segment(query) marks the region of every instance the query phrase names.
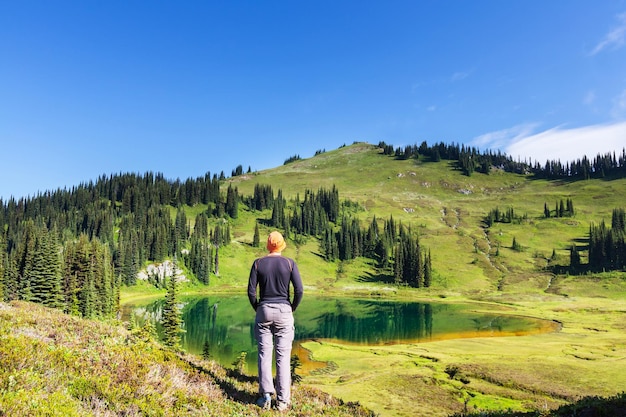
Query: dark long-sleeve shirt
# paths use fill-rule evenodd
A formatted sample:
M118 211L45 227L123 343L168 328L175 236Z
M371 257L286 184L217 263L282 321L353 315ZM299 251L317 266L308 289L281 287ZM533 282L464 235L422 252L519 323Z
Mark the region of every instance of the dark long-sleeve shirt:
M269 303L282 303L291 304L294 312L302 300L303 294L303 284L295 261L286 257L273 255L269 255L264 257L256 259L251 268L248 285L248 295L250 303L256 311L258 305ZM294 292L293 300L290 300L290 284L293 284ZM257 299L257 284L259 288L259 295Z

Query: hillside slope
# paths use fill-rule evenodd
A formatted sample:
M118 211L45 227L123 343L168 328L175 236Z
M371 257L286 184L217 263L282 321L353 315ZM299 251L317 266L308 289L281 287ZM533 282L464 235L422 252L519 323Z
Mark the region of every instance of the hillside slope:
M211 361L204 361L192 356L180 356L164 349L140 332L130 332L120 326L68 316L56 310L25 302L0 303L0 415L5 416L187 416L263 416L280 415L317 416L371 416L370 412L355 404L346 404L317 390L296 386L294 390L294 408L289 412L261 411L254 403L256 392L256 379L244 376L223 368Z
M256 184L271 185L275 193L280 189L287 200L303 196L305 191L336 186L341 200L346 199L359 205L353 214L360 218L364 227L373 219L392 219L419 231L421 245L431 251L435 278L430 292L438 294L462 293L467 295L500 292L542 293L546 290L559 293L560 278L556 278L552 268L569 265L569 252L572 245L577 245L585 262L586 241L591 224L610 223L612 210L623 206L626 193L626 179L571 181L549 181L493 169L489 175L478 173L466 177L451 161L430 162L420 159L400 160L382 154L382 150L370 144L357 143L272 169L234 177L227 181L244 196L252 195ZM321 289L340 289L365 280L375 285L377 272L368 262L326 263L320 258L317 239L307 239L288 249L287 254L298 259L309 285ZM233 227L236 244L224 252L236 261L231 265L222 264L223 275L237 282L246 278L248 259L263 252L258 248L251 248L255 220L269 220L271 212L258 212L243 210ZM509 223L494 223L490 228L485 225L486 216L494 209L502 211L513 210L519 220ZM575 208L575 216L544 218L544 205L554 212L559 203L571 198ZM518 248L512 248L514 239Z

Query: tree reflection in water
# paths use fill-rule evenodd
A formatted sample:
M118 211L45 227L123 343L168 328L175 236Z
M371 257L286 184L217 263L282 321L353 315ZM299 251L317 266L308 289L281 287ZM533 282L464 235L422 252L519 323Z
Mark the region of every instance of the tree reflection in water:
M313 339L326 339L349 344L377 345L408 342L413 343L457 337L503 336L524 334L555 330L553 323L535 319L474 311L471 306L457 304L404 302L342 298L338 299L309 296L305 299L296 313L296 349L300 342ZM242 351L247 353L248 372L256 374L257 347L254 338L254 312L250 307L246 296L215 295L183 298L181 304L185 332L182 336L182 346L187 352L200 355L207 352L209 357L229 367ZM158 332L163 332L158 319L162 315L163 299L141 306L125 306L125 320L133 313L139 326L146 320L154 321Z

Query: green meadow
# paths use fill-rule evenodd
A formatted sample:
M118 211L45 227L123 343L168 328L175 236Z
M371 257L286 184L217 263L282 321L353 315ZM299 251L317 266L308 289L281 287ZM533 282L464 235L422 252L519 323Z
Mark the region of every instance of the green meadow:
M431 251L434 275L431 288L414 289L390 285L378 279L374 266L366 260L327 263L319 256L318 241L311 238L298 244L291 242L284 255L297 259L308 293L340 294L401 299L475 302L477 310L506 309L508 314L536 317L559 322L561 330L543 334L493 338L464 338L409 345L359 347L314 340L304 345L314 360L327 362L329 366L305 376L303 383L349 401L357 401L383 416L443 416L455 413L512 410L516 411L547 410L590 396L610 396L622 392L626 386L626 275L623 271L576 275L552 273L554 265L569 266L569 249L574 244L581 248L582 263L586 262L585 246L590 224L610 223L612 209L625 207L626 179L598 179L582 181L551 181L494 170L488 175L477 173L466 177L450 161L398 160L365 143L358 143L272 169L232 178L228 181L243 195L252 195L255 184L269 184L288 199L303 195L305 191L336 186L341 199L351 201L350 211L366 224L374 218L395 220L418 231L421 245ZM251 247L255 221L271 218L271 213L241 210L234 229L236 242L225 249L219 277L212 278L210 288L244 291L250 259L263 254L263 249ZM504 211L511 209L523 220L510 223L495 223L487 229L483 220L495 208ZM544 203L553 212L561 200L571 199L575 208L575 216L544 218ZM514 238L520 247L512 248Z

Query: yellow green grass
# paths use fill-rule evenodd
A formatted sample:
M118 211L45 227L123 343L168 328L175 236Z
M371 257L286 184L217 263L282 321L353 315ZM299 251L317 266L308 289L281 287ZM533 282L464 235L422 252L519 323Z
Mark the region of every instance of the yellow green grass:
M513 309L508 314L518 314L557 320L562 323L562 330L551 333L512 337L459 339L390 346L359 347L316 341L303 344L316 360L332 362L332 366L304 378L306 383L347 400L359 399L363 405L385 416L411 416L415 415L446 416L454 412L496 410L531 410L552 409L590 395L609 396L623 391L626 384L626 342L624 318L625 306L621 300L583 298L567 299L548 297L541 300L529 297L520 299L499 299ZM453 378L447 373L447 369L458 369ZM477 310L491 307L477 305Z
M563 326L558 332L512 337L441 340L426 343L368 347L349 346L322 340L304 343L312 359L327 364L306 376L295 394L302 405L292 415L348 415L356 409L341 409L339 401L323 396L318 389L347 401L356 401L384 416L443 416L466 411L551 409L589 395L611 396L626 388L626 273L618 272L578 276L554 275L548 267L553 264L568 265L570 245L583 244L591 223L610 222L612 209L624 206L626 179L575 181L547 181L498 171L466 177L453 168L450 162L400 161L383 155L370 144L356 144L276 168L228 179L244 195L252 195L255 184L268 184L289 199L308 190L337 186L341 199L350 199L362 208L357 214L365 226L373 217L396 220L419 231L421 244L431 251L434 274L433 287L426 289L399 288L376 280L378 272L368 260L326 263L319 255L318 242L312 237L297 245L290 238L284 254L297 260L305 285L305 296L312 293L432 301L474 302L478 310L506 309L507 313L558 321ZM133 338L121 330L105 330L94 345L70 333L72 328L78 334L97 332L103 324L83 324L88 331L75 328L50 318L52 324L40 330L37 317L49 314L18 303L0 308L1 352L8 345L32 354L35 362L20 362L14 353L1 355L2 410L38 409L51 410L65 401L76 415L91 415L100 402L97 390L105 393L113 377L109 371L123 365L98 350L100 345L112 347L112 352L123 352L120 343ZM255 220L271 218L271 211L255 212L240 206L238 218L230 221L234 242L220 249L220 270L207 287L189 282L182 287L183 294L222 291L244 293L252 259L265 253L263 247L252 247ZM141 402L124 390L137 391L141 381L115 392L117 406L136 411L149 406L164 411L152 415L171 415L165 410L176 401L192 410L201 410L205 397L189 387L169 390L162 400L163 388L148 378L152 363L171 363L177 359L150 346L148 354L133 346L142 359L133 356L131 369L143 377L147 397ZM187 360L185 375L197 365L211 370L223 387L234 386L240 400L232 402L226 391L216 392L222 415L256 415L257 410L246 402L256 389L254 381L229 377L223 369ZM495 207L527 216L520 224L495 224L486 230L482 220ZM572 198L577 214L571 218L543 218L544 202L553 210L558 201ZM122 303L165 294L144 284L123 290ZM97 375L85 383L72 364L74 360L90 369L83 361L94 360ZM186 207L188 220L207 207ZM522 247L521 252L511 249L513 237ZM46 371L42 364L55 364L55 371ZM63 386L62 377L74 382ZM15 381L26 383L19 391ZM261 226L262 236L271 230ZM556 260L549 259L555 250Z
M108 323L80 319L37 305L24 302L0 303L0 416L56 416L60 417L89 416L170 416L235 417L286 415L291 416L328 416L337 417L370 416L371 412L356 404L348 404L308 386L296 386L293 391L293 408L287 412L265 411L255 406L257 387L255 379L224 368L213 362L167 350L153 340L145 329L129 331L114 322Z
M297 249L291 243L285 255L297 258L308 291L355 294L397 298L488 302L511 307L510 314L519 314L559 321L564 327L557 333L502 338L445 340L422 344L364 348L317 341L304 344L314 360L329 361L332 365L305 378L305 383L349 400L359 401L384 416L447 415L452 412L483 410L524 410L552 408L588 395L611 395L622 391L626 385L626 340L623 323L626 310L626 276L623 272L577 277L551 274L550 264L568 265L571 244L583 245L591 224L610 221L612 209L624 206L626 180L550 181L495 170L489 175L464 176L448 161L434 163L420 160L398 161L367 144L356 144L277 168L231 179L242 195L250 195L256 183L269 184L289 198L310 189L337 187L341 197L359 203L363 210L357 214L366 225L374 216L380 219L392 218L419 231L421 244L431 250L435 279L431 289L411 290L369 280L375 273L373 266L365 261L327 264L318 259L315 240ZM487 230L482 220L495 207L504 210L512 207L517 215L526 217L521 223L495 224ZM576 212L573 217L543 219L544 203L553 211L559 201L572 198ZM448 366L460 369L453 379L445 372ZM511 249L513 238L522 246L521 252ZM269 213L245 213L249 216L269 217ZM253 230L248 221L249 240ZM554 250L557 259L550 259Z

